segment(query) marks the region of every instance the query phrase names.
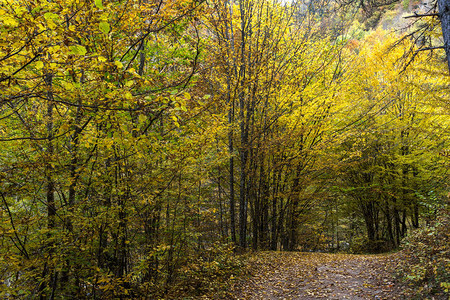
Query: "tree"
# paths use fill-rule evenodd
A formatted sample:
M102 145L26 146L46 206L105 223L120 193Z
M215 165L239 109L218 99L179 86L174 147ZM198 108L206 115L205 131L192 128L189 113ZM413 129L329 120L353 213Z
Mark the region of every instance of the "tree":
M414 54L423 51L432 51L438 49L444 49L449 75L450 73L450 8L450 2L447 0L436 0L428 3L427 7L432 7L422 14L416 12L412 15L404 17L417 19L426 18L436 18L439 20L441 32L439 31L436 23L431 21L423 23L417 28L407 35L407 38L412 38L419 47L419 49L409 48ZM347 10L352 7L360 8L369 16L377 9L382 8L397 2L399 0L383 1L357 1L351 0L349 1L338 1L341 7ZM435 40L434 36L437 31L438 35L442 36L442 40L438 41ZM437 41L438 45L434 45ZM439 44L443 41L443 45ZM413 55L412 60L415 59Z
M294 250L298 245L296 237L300 215L306 212L309 201L301 204L303 191L309 183L303 178L316 161L313 153L320 144L325 132L332 104L329 97L337 81L333 76L341 44L331 44L326 36L326 22L320 23L313 12L305 14L300 6L284 6L275 1L242 1L238 3L226 2L215 2L211 5L214 13L210 17L211 39L210 52L214 54L211 63L211 70L207 79L213 93L228 106L230 173L229 185L231 217L234 210L234 163L238 157L239 176L239 245L246 248L248 240L255 249L276 248L282 239L286 249ZM249 219L252 227L247 229ZM238 156L232 150L238 149ZM234 223L232 216L231 227Z
M196 123L183 123L201 110L187 90L195 73L200 50L200 42L194 16L200 14L200 1L130 1L97 1L91 2L67 1L43 1L25 6L14 1L2 1L0 9L2 17L0 45L1 127L9 129L1 131L2 219L1 279L9 284L0 292L3 297L15 298L20 297L45 298L124 297L141 288L154 293L148 285L149 281L167 285L173 280L181 258L180 249L189 238L189 250L199 242L186 233L188 221L195 216L202 202L186 197L183 188L202 181L196 175L200 164L187 158L196 156L204 143L201 138L187 139ZM191 208L180 214L181 203L189 200ZM191 228L201 229L199 225L189 221ZM180 151L187 146L191 151Z
M430 117L438 114L439 109L434 106L434 99L442 97L443 92L440 88L446 79L443 72L433 73L433 78L428 75L439 68L439 64L435 65L431 62L417 59L416 64L402 73L397 59L402 56L402 49L398 49L387 57L383 54L396 37L386 38L380 43L382 31L378 31L366 37L366 46L360 48L361 70L353 81L363 90L355 93L363 96L359 102L359 111L350 122L356 131L347 137L339 151L343 155L340 159L348 162L345 166L346 170L341 178L345 186L344 193L353 198L358 209L365 222L367 238L372 248L397 247L408 230L407 222L414 228L419 227L420 221L421 200L417 195L425 192L421 187L427 187L428 183L439 180L438 170L433 166L439 159L439 152L446 137L435 135L431 141L428 137L427 127L431 129L431 122L444 124L444 117Z

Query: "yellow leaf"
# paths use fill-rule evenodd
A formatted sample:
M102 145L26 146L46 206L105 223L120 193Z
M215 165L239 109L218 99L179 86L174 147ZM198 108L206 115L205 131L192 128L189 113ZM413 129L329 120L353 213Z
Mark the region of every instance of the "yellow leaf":
M146 116L141 114L142 115L139 115L138 119L139 123L144 123L147 119L147 117Z
M59 16L56 14L49 12L48 12L44 14L44 18L47 20L55 20L59 19Z
M4 19L2 20L5 25L12 27L17 27L19 24L14 18L7 16L2 18Z
M35 68L39 70L43 68L44 66L43 62L42 61L38 61L35 66Z
M129 100L133 98L132 94L128 91L124 94L125 99L128 99Z
M122 62L118 61L115 61L114 64L120 69L124 68L123 67L123 66Z

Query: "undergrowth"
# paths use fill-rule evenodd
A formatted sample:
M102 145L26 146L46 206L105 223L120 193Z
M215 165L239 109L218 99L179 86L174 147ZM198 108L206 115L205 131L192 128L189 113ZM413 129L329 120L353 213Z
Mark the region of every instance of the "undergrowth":
M402 241L402 246L401 257L404 262L399 267L398 274L402 280L412 288L417 299L424 299L433 295L442 296L442 299L449 299L450 293L450 219L448 205L438 210L436 219L426 226L415 231Z

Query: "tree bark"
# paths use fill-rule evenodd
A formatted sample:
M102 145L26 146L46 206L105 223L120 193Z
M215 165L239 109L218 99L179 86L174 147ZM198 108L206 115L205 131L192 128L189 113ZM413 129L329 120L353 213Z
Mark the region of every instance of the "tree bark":
M439 11L439 17L441 24L444 43L444 47L446 55L447 62L449 74L450 74L450 0L437 0Z
M230 196L229 202L230 208L229 206L230 212L230 220L231 238L233 243L236 244L236 232L235 209L235 193L234 186L235 182L234 177L234 159L233 130L232 126L234 122L234 100L230 107L229 112L229 123L231 127L229 133L228 137L229 141L229 152L230 156L229 160L230 168L229 174Z

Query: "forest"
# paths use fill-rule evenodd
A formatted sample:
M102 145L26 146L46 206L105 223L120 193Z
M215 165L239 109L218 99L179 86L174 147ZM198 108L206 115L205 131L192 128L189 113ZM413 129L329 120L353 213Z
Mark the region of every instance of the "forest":
M450 148L450 1L390 0L73 0L0 0L0 299L231 299L230 286L244 275L250 257L288 253L401 253L399 280L410 286L418 299L434 293L450 295L450 191L449 182Z

